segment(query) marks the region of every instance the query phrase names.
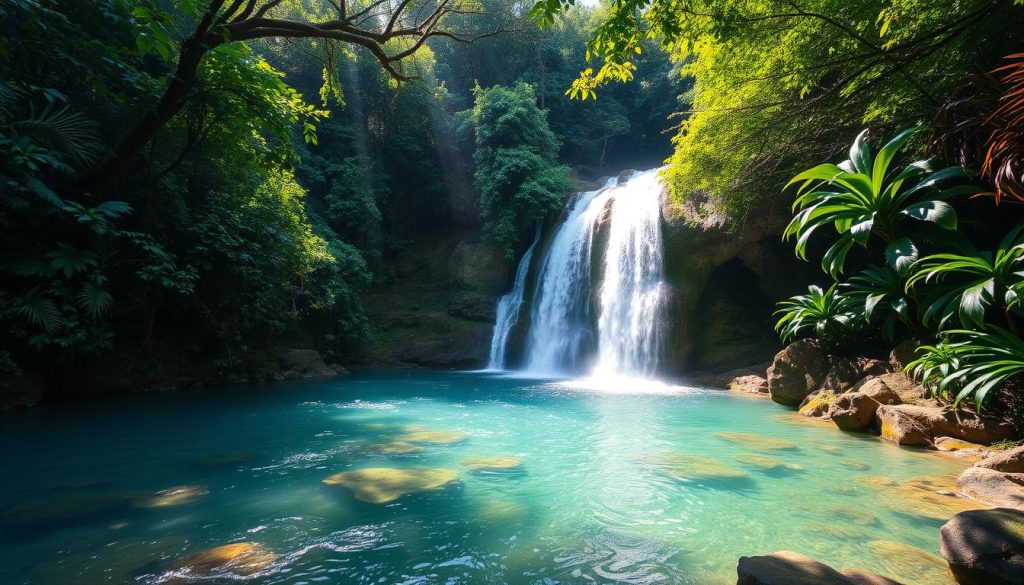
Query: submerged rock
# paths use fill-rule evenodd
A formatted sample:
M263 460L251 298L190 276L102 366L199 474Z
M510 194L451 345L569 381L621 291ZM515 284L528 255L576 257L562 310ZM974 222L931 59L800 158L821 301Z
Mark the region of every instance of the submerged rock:
M366 448L379 454L392 455L396 455L415 454L424 451L423 447L406 442L398 440L386 443L371 444Z
M819 388L829 369L828 357L817 340L805 339L792 343L776 355L771 366L767 369L767 378L769 386L769 392L773 401L788 406L797 406L812 392Z
M220 546L198 553L187 558L180 564L179 569L186 572L191 576L211 577L221 573L231 573L241 576L249 576L269 568L277 559L277 555L260 544L251 542L242 542Z
M396 442L413 443L440 444L452 444L464 441L467 437L466 433L459 431L437 430L416 430L400 436L396 438Z
M859 569L845 569L841 572L850 582L856 585L901 585L900 583L881 575Z
M723 463L716 459L693 454L676 452L660 455L654 462L656 469L662 474L676 479L697 481L704 480L723 480L744 479L748 477L747 473Z
M1015 433L1012 425L1004 421L980 417L970 412L954 412L940 408L904 404L879 406L876 416L878 429L883 439L903 445L922 446L930 445L936 437L946 436L978 443L989 443L1011 437Z
M184 485L167 488L156 492L150 496L139 499L136 503L137 506L145 508L159 508L168 507L186 504L208 495L209 491L205 486L191 485Z
M335 474L323 480L326 485L346 487L359 500L377 504L389 503L410 494L439 489L457 481L459 477L456 470L441 468L365 468Z
M14 530L37 531L47 531L59 529L123 511L129 508L131 503L137 494L115 493L111 494L84 494L23 502L12 505L0 510L0 524Z
M768 471L778 471L782 470L789 471L800 471L804 468L797 464L788 463L776 458L758 454L750 453L735 455L734 458L742 463Z
M282 377L286 379L309 379L334 377L348 372L339 366L328 366L316 350L306 349L293 349L284 352L278 357L280 365Z
M1006 509L968 511L958 514L941 528L941 551L949 564L949 570L960 585L1018 585L1024 582L1024 513Z
M922 549L901 543L887 540L875 540L868 543L869 547L875 554L885 573L896 579L910 584L941 583L947 582L946 562L940 557Z
M519 458L512 456L483 456L481 457L472 457L461 460L460 464L470 469L475 470L506 471L520 468L522 462Z
M839 395L830 405L828 415L829 419L840 429L846 431L857 431L864 430L871 426L874 421L877 409L881 405L900 404L899 395L879 379L873 379L868 383L862 385L859 390Z
M714 435L724 440L739 444L755 450L789 450L796 449L797 445L790 441L749 433L730 432L719 432Z
M961 494L971 499L988 505L1024 511L1024 473L1011 473L989 468L975 466L964 471L957 480L957 487Z
M737 585L849 585L854 582L831 567L798 553L790 551L780 551L763 556L741 557L738 562L737 571L738 576Z

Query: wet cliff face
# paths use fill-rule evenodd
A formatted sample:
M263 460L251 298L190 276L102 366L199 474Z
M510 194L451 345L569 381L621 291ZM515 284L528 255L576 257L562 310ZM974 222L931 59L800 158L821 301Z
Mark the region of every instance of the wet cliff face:
M453 235L425 235L417 237L393 262L395 277L393 282L370 293L364 302L371 325L372 343L370 365L380 367L422 367L444 369L467 369L483 367L487 361L497 301L508 285L512 266L495 245L480 240L476 233Z
M768 360L781 346L772 328L774 303L800 291L801 283L810 282L817 268L795 258L789 246L779 240L788 219L785 209L752 210L746 217L734 218L720 213L708 196L694 192L682 202L672 201L667 192L662 194L662 212L666 278L672 291L668 318L670 322L669 365L676 372L692 370L722 371Z

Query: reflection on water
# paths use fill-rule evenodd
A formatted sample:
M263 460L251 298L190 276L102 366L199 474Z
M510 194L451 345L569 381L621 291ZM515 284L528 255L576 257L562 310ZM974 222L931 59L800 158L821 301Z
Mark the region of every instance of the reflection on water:
M360 375L342 380L188 395L143 396L2 415L0 510L0 583L64 584L127 583L635 583L732 584L738 556L793 549L838 567L859 566L922 585L946 582L938 554L938 526L966 503L935 492L951 487L959 464L816 426L785 423L774 405L704 390L619 379L549 382L476 374L401 373Z

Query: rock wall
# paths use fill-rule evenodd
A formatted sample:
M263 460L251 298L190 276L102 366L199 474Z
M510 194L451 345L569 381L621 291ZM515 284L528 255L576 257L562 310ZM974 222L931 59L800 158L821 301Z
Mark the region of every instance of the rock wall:
M703 193L692 193L682 201L674 201L666 190L662 196L663 233L665 248L665 271L671 290L670 311L669 369L674 373L696 370L721 372L769 359L782 347L772 328L774 303L798 292L819 277L818 267L795 258L790 247L780 240L780 235L789 218L788 210L779 208L752 210L743 217L731 217L719 211L712 200Z
M425 235L418 238L397 258L391 261L395 271L394 281L366 296L364 302L371 326L372 344L368 365L375 367L422 367L444 369L470 369L486 366L494 322L497 299L506 292L510 282L512 265L495 245L482 241L476 233L451 235Z

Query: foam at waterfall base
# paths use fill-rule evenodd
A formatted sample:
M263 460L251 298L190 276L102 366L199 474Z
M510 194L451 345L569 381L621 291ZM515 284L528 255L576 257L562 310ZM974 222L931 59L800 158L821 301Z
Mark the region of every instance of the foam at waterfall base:
M578 391L607 394L648 395L681 395L704 394L712 391L705 388L675 384L659 379L624 375L604 374L593 374L586 377L560 381L555 384L561 387Z

